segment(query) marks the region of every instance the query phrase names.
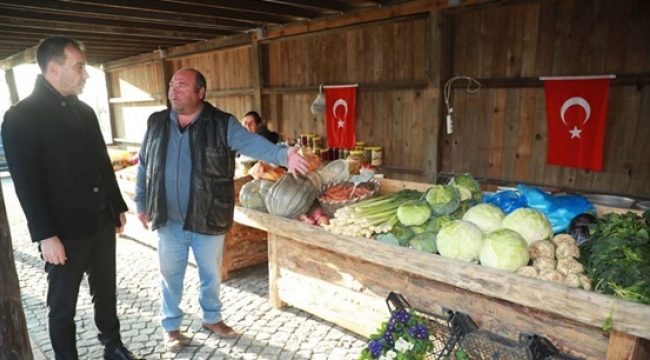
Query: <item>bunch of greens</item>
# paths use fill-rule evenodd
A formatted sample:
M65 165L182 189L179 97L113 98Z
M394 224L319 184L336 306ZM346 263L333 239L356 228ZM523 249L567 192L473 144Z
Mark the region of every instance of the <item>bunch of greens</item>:
M398 310L393 312L389 320L383 323L376 333L371 335L369 344L362 352L359 359L362 360L374 359L385 360L420 360L425 359L427 355L434 347L429 335L429 329L426 325L426 320L417 315L412 309L408 310Z
M650 250L650 228L645 220L650 218L650 211L646 211L641 217L631 212L624 214L608 213L599 218L595 224L589 225L590 231L590 239L580 247L581 256L580 260L585 268L588 275L596 285L595 290L602 293L645 304L650 304Z

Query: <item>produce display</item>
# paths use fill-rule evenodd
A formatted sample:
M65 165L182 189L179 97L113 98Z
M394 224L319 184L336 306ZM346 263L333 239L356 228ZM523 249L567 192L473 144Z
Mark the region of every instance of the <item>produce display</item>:
M567 286L609 294L628 300L650 304L650 211L646 211L643 217L633 213L621 214L607 214L598 219L591 214L580 214L574 218L565 233L555 234L546 215L540 211L529 207L518 208L506 215L498 206L482 202L482 193L480 187L470 174L457 175L446 184L433 185L424 192L408 189L363 200L338 208L330 219L318 203L344 201L369 195L369 188L362 186L353 186L350 182L320 187L322 180L316 170L306 176L295 177L287 173L274 182L260 179L252 181L241 189L240 200L242 206L301 221L310 225L320 226L331 233L349 236L370 238L387 243L494 268Z

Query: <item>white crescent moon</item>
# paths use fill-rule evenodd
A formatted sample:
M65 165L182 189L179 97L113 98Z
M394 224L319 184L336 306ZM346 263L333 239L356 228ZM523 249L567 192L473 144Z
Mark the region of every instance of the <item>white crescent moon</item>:
M344 108L344 114L343 116L344 120L347 116L348 112L348 106L347 102L343 99L337 99L333 105L332 111L336 116L336 111L339 106L343 106Z
M582 124L585 124L589 119L591 111L590 105L584 98L580 97L574 97L569 99L564 102L561 108L561 117L563 124L567 125L565 118L565 112L572 106L581 106L585 111L585 118Z

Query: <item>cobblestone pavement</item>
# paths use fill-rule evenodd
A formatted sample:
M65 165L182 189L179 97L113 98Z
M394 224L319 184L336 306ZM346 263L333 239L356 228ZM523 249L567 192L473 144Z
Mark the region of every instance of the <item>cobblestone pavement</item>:
M187 347L178 352L167 352L162 343L162 331L158 323L159 295L159 282L155 244L151 239L138 240L118 238L117 255L118 312L120 317L123 340L129 349L149 359L293 359L297 360L318 359L330 359L334 360L355 359L366 344L366 339L293 307L274 309L268 303L268 273L266 265L256 266L233 272L229 280L223 284L221 289L225 321L242 334L236 339L221 339L201 328L201 321L197 298L198 278L196 268L190 266L186 275L184 296L182 307L187 313L181 329L191 341ZM43 265L36 248L30 241L24 216L16 198L11 179L6 177L1 180L13 241L15 263L20 281L24 309L31 337L42 350L47 359L54 359L47 332L45 299L46 281ZM79 298L76 318L77 330L77 344L81 359L102 359L102 349L96 337L92 307L87 287L84 281ZM130 217L130 224L134 225L136 218Z

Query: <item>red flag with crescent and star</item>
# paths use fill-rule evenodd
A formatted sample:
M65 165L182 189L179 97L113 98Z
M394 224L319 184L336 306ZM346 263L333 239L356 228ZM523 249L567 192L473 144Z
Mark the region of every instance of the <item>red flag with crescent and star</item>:
M349 86L325 86L326 110L327 138L327 144L329 148L338 148L353 149L355 145L356 91L357 85L351 85Z
M577 77L543 78L544 82L546 102L548 139L547 160L548 164L598 171L602 171L603 163L603 146L604 140L608 98L611 76L604 77L600 76L594 77Z

